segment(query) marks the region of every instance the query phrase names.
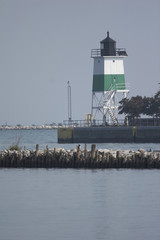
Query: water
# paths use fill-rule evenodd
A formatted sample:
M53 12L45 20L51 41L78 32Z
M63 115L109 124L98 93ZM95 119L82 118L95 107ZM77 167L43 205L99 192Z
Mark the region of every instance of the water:
M5 240L45 240L64 240L80 240L84 239L91 240L107 239L114 240L126 240L130 239L145 240L160 240L160 230L159 226L160 218L160 190L159 186L160 180L160 174L159 170L96 170L54 169L48 170L42 169L14 170L10 169L6 170L0 169L0 189L1 193L0 202L0 239Z
M109 169L101 170L67 169L0 169L0 239L5 240L64 240L79 240L83 239L92 240L126 240L130 239L143 240L160 240L160 230L159 226L160 218L160 170ZM11 130L9 131L0 131L0 150L4 150L20 137L20 145L29 149L34 149L37 142L43 150L47 144L49 148L60 147L67 149L75 148L78 144L57 144L57 130ZM140 148L156 150L159 149L159 144L97 144L97 148L118 149L131 149L136 150Z
M55 148L53 147L68 149L74 149L79 144L58 144L57 141L57 129L53 129L49 130L45 129L47 130L0 130L0 150L4 150L7 149L14 143L19 139L20 141L19 145L23 148L25 147L27 149L31 150L35 149L37 143L38 144L39 144L40 149L45 149L47 145L50 148ZM155 144L149 143L145 144L131 143L123 144L125 143L104 143L100 144L96 144L97 149L113 149L111 150L117 149L126 150L130 149L133 150L137 150L140 148L142 148L146 150L160 150L160 145L159 143ZM89 150L91 146L91 144L87 144L88 148ZM84 144L81 144L82 149L84 148Z

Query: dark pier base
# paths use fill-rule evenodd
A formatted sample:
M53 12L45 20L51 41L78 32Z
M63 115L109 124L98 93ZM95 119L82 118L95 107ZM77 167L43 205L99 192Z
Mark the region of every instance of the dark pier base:
M58 142L61 143L160 143L160 126L147 126L149 127L141 126L135 127L127 126L120 126L116 127L114 126L112 127L109 126L105 127L86 127L64 128L59 128L58 131Z

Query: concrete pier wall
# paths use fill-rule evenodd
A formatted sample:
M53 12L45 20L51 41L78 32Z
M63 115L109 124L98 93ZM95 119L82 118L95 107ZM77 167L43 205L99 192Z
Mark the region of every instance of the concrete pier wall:
M134 127L128 126L112 127L106 126L108 127L89 127L63 128L59 128L58 131L58 142L61 143L130 143L134 142L141 143L160 143L160 126L156 126L144 127L140 126L136 127L135 125Z

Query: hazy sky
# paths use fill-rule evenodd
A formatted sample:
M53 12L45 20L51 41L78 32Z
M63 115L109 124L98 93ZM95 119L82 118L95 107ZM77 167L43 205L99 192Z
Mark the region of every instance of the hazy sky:
M0 124L39 124L56 122L60 122L68 118L67 89L67 81L70 81L72 89L72 119L84 119L84 115L91 112L91 97L93 66L93 60L91 57L91 49L99 48L99 42L105 38L108 30L111 38L117 41L117 47L125 47L129 56L125 60L125 72L126 82L130 84L130 96L141 95L152 96L159 89L160 73L160 0L83 0L79 1L73 0L0 0Z

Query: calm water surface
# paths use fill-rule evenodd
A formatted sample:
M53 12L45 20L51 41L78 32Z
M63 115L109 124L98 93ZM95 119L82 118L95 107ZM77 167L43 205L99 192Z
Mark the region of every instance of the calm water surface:
M80 240L84 239L95 240L101 239L120 240L136 239L137 240L160 240L160 229L159 225L160 221L160 170L98 170L94 171L90 170L60 169L44 170L46 169L19 169L0 169L0 239L5 240L52 240L50 239L61 240L65 239L72 240Z
M125 169L119 170L113 169L99 170L53 169L49 170L43 169L0 169L0 239L5 240L78 240L86 239L89 240L126 240L130 239L143 240L160 240L160 170L137 170ZM8 131L0 131L0 150L6 149L20 138L20 146L29 149L35 149L36 144L39 144L40 149L44 149L47 144L49 148L60 147L67 149L74 149L78 144L57 144L57 130L10 130ZM97 148L118 149L131 149L136 150L140 148L156 150L160 149L160 144L96 144ZM88 149L90 149L90 144L88 144Z

